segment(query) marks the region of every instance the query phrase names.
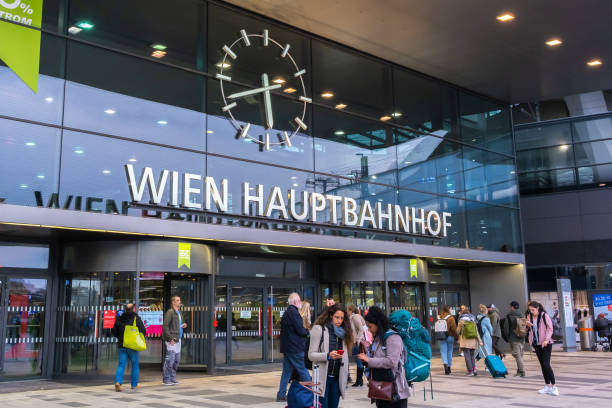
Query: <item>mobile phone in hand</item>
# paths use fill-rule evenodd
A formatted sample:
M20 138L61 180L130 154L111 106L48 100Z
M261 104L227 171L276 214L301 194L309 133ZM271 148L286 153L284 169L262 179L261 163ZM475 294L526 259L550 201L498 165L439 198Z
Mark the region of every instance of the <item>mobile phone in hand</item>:
M344 354L344 350L342 348L341 350L337 350L337 352L339 355L343 355Z

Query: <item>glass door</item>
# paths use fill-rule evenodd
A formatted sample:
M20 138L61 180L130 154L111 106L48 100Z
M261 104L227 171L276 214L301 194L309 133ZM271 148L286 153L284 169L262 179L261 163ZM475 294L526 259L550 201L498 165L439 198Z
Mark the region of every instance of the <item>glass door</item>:
M46 279L6 278L0 278L0 318L2 322L3 333L0 337L4 346L1 359L0 372L6 377L27 377L41 375L42 369L42 351L44 340L44 329L47 283Z
M423 285L413 284L408 284L405 282L389 282L389 303L391 312L402 309L407 310L415 317L416 317L420 320L421 324L426 325L424 313L423 289Z
M140 352L140 363L143 364L156 367L160 367L162 356L162 336L164 305L164 286L165 272L141 272L139 286L139 300L138 313L142 320L146 328L146 336L147 350Z
M288 298L291 293L296 292L295 288L278 288L270 286L269 291L267 308L268 326L268 361L273 362L282 361L282 355L280 352L280 341L281 319L288 306Z
M265 330L263 310L263 301L264 291L262 287L231 286L231 341L227 341L230 348L231 364L237 364L251 362L263 362L264 341L263 336Z

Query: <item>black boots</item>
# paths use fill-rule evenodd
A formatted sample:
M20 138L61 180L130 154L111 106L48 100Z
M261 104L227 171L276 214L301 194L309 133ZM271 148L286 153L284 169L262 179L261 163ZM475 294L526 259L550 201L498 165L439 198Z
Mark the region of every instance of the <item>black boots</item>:
M364 368L359 368L358 366L357 371L357 378L355 382L352 386L355 387L363 386L363 378Z
M450 375L451 373L451 367L445 364L444 365L444 369L445 375Z

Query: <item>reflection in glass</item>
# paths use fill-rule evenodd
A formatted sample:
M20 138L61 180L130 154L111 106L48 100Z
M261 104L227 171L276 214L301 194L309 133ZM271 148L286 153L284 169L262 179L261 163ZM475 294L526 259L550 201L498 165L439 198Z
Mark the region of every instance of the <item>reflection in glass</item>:
M523 129L519 129L515 131L516 146L517 150L549 146L554 145L559 145L571 143L571 132L569 124L564 123L539 127L531 127Z
M573 122L573 131L574 141L584 141L611 138L612 136L612 117L598 119Z
M426 326L423 302L423 289L422 285L408 284L405 282L389 282L389 298L390 312L398 310L408 310L413 316L418 318L422 324Z
M507 106L497 104L487 99L481 98L461 92L460 95L460 119L462 140L469 144L482 146L491 150L511 155L513 151L511 125L509 114L509 110Z
M559 145L561 146L522 151L517 152L516 158L518 171L543 170L574 166L574 162L573 145Z
M516 184L514 160L497 154L464 146L463 149L464 165L466 169L464 174L466 187L466 198L474 200L514 206L518 206L518 195Z
M286 311L288 306L288 298L290 294L296 291L295 288L285 288L272 286L270 288L268 309L267 314L271 320L268 324L271 326L271 331L269 331L268 352L268 357L271 362L277 362L282 361L283 355L280 351L281 321L283 315Z
M601 141L588 143L579 143L574 145L574 148L576 165L603 164L612 162L612 140Z
M232 335L231 348L232 363L254 362L263 360L263 334L262 332L264 315L262 315L263 301L263 290L260 288L252 288L235 286L231 288L232 302Z
M576 182L575 169L571 168L569 169L565 169L546 171L524 173L519 175L519 180L520 190L522 194L537 192L539 191L546 192L556 191L575 186Z
M385 297L384 282L346 282L342 284L343 294L343 303L346 305L355 304L359 310L365 310L372 306L376 306L385 309Z
M604 187L608 185L608 183L612 182L612 164L606 164L608 165L603 165L588 167L581 167L577 169L578 173L579 184L583 186L590 185L596 185L600 187Z
M495 251L510 252L521 252L520 241L520 230L518 210L508 208L491 206L468 201L467 203L467 224L469 248L476 249L483 249Z
M216 323L215 330L215 361L217 365L221 365L226 364L227 350L227 322L227 285L217 285L215 289L215 319Z

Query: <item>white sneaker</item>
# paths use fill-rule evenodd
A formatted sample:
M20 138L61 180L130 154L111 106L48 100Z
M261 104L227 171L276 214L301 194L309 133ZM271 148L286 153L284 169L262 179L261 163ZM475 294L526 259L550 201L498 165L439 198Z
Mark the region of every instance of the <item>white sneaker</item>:
M550 388L547 386L543 388L538 391L541 394L549 394L550 392Z
M559 396L559 391L557 387L555 386L549 389L549 394L555 396Z

